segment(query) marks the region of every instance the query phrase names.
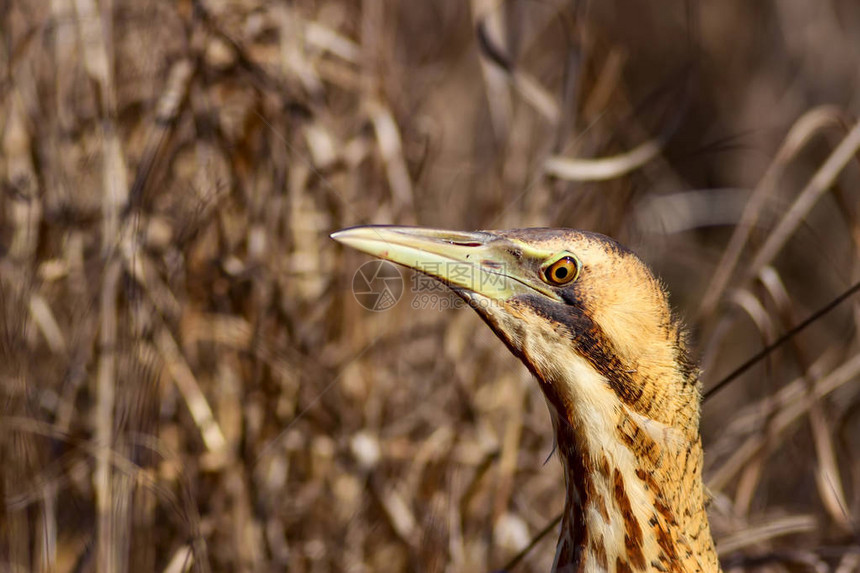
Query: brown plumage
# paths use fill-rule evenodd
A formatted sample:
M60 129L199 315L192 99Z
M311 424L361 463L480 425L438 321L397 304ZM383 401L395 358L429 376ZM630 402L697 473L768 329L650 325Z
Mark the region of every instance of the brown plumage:
M699 418L700 387L697 368L688 356L684 330L671 312L664 287L634 254L606 236L567 229L533 229L469 233L401 227L361 227L335 233L333 237L344 244L429 274L444 282L472 306L496 334L536 377L550 410L565 477L567 496L553 570L558 571L719 571L719 566L705 510Z

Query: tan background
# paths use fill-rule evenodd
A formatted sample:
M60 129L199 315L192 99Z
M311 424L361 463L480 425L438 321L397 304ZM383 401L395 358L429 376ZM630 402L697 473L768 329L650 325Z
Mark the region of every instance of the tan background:
M338 228L363 223L417 224L462 229L565 225L608 233L632 246L663 276L694 335L707 387L858 279L858 194L857 135L860 5L852 0L704 0L700 2L416 1L238 1L14 0L2 4L0 260L0 571L488 571L504 567L562 509L561 471L553 458L550 422L542 399L528 374L469 310L412 309L410 292L387 313L365 312L349 293L353 274L366 257L340 249L327 235ZM857 303L849 301L704 405L703 427L714 529L725 564L770 570L858 570L860 495ZM745 209L757 219L735 269L723 257ZM551 563L555 536L550 533L515 570L546 571ZM811 199L780 240L774 229L811 181ZM716 276L729 280L713 305L701 305ZM595 167L604 170L600 181L576 180ZM550 164L576 170L556 178ZM613 160L572 164L568 158Z

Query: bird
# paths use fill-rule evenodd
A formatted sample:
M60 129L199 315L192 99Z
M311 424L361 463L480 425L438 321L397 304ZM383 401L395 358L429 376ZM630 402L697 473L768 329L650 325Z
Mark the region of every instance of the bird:
M330 236L341 244L412 269L441 281L463 299L533 374L546 401L552 421L556 449L564 472L565 502L552 570L556 573L609 571L716 572L720 567L706 511L708 494L703 482L703 451L699 428L701 395L699 369L689 350L687 330L670 305L666 287L636 254L611 238L597 233L571 229L536 228L469 232L429 228L373 225L343 229Z

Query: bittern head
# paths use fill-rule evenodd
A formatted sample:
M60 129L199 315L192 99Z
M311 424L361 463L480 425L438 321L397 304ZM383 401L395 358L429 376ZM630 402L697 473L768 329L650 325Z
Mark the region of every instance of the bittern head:
M556 560L556 568L590 563L638 569L661 564L671 570L670 564L714 549L704 515L699 432L699 388L697 368L688 357L684 331L671 312L665 289L643 262L630 251L604 235L567 229L530 229L499 231L463 232L403 227L370 226L348 229L331 235L338 241L359 250L411 268L442 281L469 303L537 378L551 412L568 487L566 508ZM710 555L699 565L716 564Z

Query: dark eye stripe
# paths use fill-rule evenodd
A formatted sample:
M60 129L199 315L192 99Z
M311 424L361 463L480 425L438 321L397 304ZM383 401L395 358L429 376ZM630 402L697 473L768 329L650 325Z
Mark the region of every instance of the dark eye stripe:
M571 341L578 353L590 363L593 368L607 379L610 387L621 400L636 411L641 411L640 399L643 392L642 388L633 382L632 374L622 362L612 342L603 330L589 315L585 301L576 299L568 302L569 306L561 306L538 296L526 295L520 299L546 320L567 330Z

